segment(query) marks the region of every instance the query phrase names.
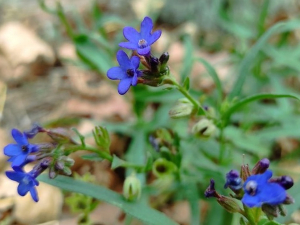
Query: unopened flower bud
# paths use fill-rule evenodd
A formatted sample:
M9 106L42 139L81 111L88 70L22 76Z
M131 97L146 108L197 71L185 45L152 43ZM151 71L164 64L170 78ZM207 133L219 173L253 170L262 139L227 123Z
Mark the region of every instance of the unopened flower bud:
M268 218L273 219L273 217L278 217L279 215L279 209L277 205L275 205L263 204L262 207L261 206L263 212L265 213Z
M184 98L183 99L179 99L174 107L173 106L169 112L169 116L174 119L186 117L192 114L194 110L194 106L188 99Z
M262 159L256 163L256 164L252 170L251 174L254 175L259 174L263 174L269 167L270 163L269 159L265 158L263 159Z
M247 179L251 174L250 175L249 165L247 164L243 165L241 167L240 177L241 177L243 181L246 181Z
M76 144L76 142L72 140L72 139L69 134L67 130L63 128L55 128L53 129L47 130L47 134L56 142L60 144L68 144L66 143L72 144Z
M285 208L281 203L280 205L278 205L279 212L281 216L286 216L287 214L287 212Z
M54 179L58 174L52 167L50 167L48 175L50 179Z
M38 143L40 144L35 144L38 146L39 152L49 152L53 150L56 146L54 144L50 143Z
M205 193L204 193L206 198L214 197L219 198L221 197L217 192L215 189L215 182L212 178L210 181L210 185L208 187L205 191Z
M142 189L141 183L139 179L137 178L135 174L132 174L125 179L123 187L123 195L127 200L132 201L139 199L141 195Z
M158 58L151 56L150 57L150 65L151 71L154 75L158 74L159 70L158 65L159 67L159 62Z
M163 158L158 158L153 164L152 170L153 174L157 177L162 177L170 175L172 176L177 170L177 166L174 163Z
M243 185L242 179L240 177L239 172L235 170L231 170L230 172L226 174L226 182L224 186L224 188L226 188L228 187L237 194L241 189Z
M161 67L161 68L166 66L167 62L168 64L169 57L169 53L167 52L165 52L160 56L159 60Z
M270 182L277 183L285 189L287 190L291 188L294 184L294 183L293 179L289 176L280 176L282 177L272 178L268 181Z
M296 201L288 194L287 193L285 201L282 203L286 205L292 204Z
M59 157L55 163L54 168L54 170L58 172L61 171L65 174L67 175L71 175L72 173L71 169L69 168L72 167L74 164L74 160L66 156L62 156L60 157Z
M243 214L243 210L240 207L235 199L233 198L221 195L218 199L217 197L217 202L226 210L231 213L238 213Z
M194 125L192 129L192 132L196 135L200 137L204 137L206 138L210 137L215 133L216 129L216 127L212 121L207 119L208 118L203 118Z
M26 137L30 139L34 137L36 137L34 136L40 132L45 132L46 130L38 124L36 123L34 124L33 124L32 128L29 130L23 132Z

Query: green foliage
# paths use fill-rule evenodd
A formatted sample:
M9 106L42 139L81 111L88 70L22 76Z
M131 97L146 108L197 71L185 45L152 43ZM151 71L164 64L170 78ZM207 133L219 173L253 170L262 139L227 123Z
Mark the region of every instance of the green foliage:
M153 225L161 224L168 225L175 225L178 223L173 222L167 217L163 214L141 203L132 203L125 200L122 195L100 186L72 179L73 178L59 176L53 180L50 179L45 176L40 176L39 180L58 187L64 190L79 193L84 195L89 196L101 201L107 202L122 209L127 213L137 218L146 224Z
M81 150L87 150L93 153L82 156L83 159L95 161L107 160L111 162L111 169L124 168L126 176L135 172L145 190L139 202L128 202L120 195L102 187L67 178L59 177L52 181L42 176L41 180L69 191L80 193L117 206L129 215L141 220L146 224L176 224L161 213L148 206L149 200L153 195L158 199L153 205L158 208L168 202L179 200L187 200L190 208L190 224L227 224L255 224L259 219L258 225L283 224L291 219L291 214L300 208L299 181L290 192L296 200L296 204L288 206L287 218L278 218L279 223L264 218L260 220L260 212L251 208L252 221L243 217L236 219L221 208L216 202L208 201L209 206L199 204L210 178L214 178L218 186L222 187L225 181L225 173L232 169L238 169L242 163L242 155L245 154L245 162L253 162L264 157L273 157L275 162L279 164L283 161L300 155L296 152L277 157L275 150L278 139L284 137L300 139L300 124L299 87L290 83L290 79L298 80L300 47L296 37L296 31L300 25L299 19L275 22L277 4L283 6L277 1L216 1L193 0L188 4L183 0L167 1L160 11L150 12L169 25L189 21L199 28L193 38L177 27L170 36L177 36L172 40L181 40L184 48L184 55L179 72L179 82L170 73L165 85L161 87L151 87L140 85L132 88L132 96L125 98L133 104L132 120L118 123L102 122L103 126L96 126L93 132L96 147L86 146L84 136L74 129L80 141L80 146L69 148L70 152ZM40 0L42 8L58 17L74 44L82 66L95 71L104 78L107 70L115 65L115 53L121 40L121 26L137 26L136 22L125 23L121 16L101 11L95 1L91 14L90 28L86 27L80 16L68 17L59 3L55 9L50 9ZM230 77L226 80L221 79L216 65L199 56L199 48L213 53L220 51L227 53L226 63L230 66L229 72ZM191 74L196 63L202 63L206 72L213 80L215 88L208 91L195 90L194 78ZM123 156L111 155L109 150L110 142L109 131L128 137L130 141L127 149ZM170 119L168 113L172 105L183 96L192 106L193 112L184 114L176 109L176 115L188 115L175 121ZM200 139L191 133L191 129L199 120L207 118L214 128L210 138ZM118 33L110 32L105 28L114 23L118 26ZM157 168L159 162L166 167L167 175L161 173ZM157 179L148 185L147 178L151 171ZM200 130L205 133L207 126ZM176 18L166 16L176 14Z

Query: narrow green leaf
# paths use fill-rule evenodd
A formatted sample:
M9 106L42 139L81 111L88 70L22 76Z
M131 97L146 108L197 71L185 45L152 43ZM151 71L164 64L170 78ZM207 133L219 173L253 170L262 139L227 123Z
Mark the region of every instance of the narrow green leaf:
M212 78L213 79L217 89L218 95L220 102L222 99L223 92L222 88L222 85L218 75L216 71L212 65L202 58L195 58L195 60L203 64L208 73Z
M185 80L186 77L188 77L191 71L193 64L194 63L192 59L193 55L193 44L191 39L190 36L187 36L184 38L185 54L183 62L183 67L180 73L181 77L181 82Z
M91 66L96 69L100 72L104 74L106 73L109 68L110 68L111 64L110 56L102 49L98 46L93 43L88 36L84 35L79 35L74 38L74 42L76 47L76 50L78 54L81 58L83 60Z
M129 202L124 199L121 195L108 189L104 187L84 182L73 179L69 177L59 176L54 179L49 179L47 176L43 175L39 177L40 182L41 181L68 191L73 192L80 193L97 199L111 204L118 207L128 214L142 221L143 223L151 225L159 225L157 224L166 225L179 225L170 219L164 214L149 207L144 204L137 202Z
M286 94L272 94L262 93L264 94L259 94L248 97L240 100L233 105L224 113L222 117L226 124L230 118L231 115L237 110L244 105L257 100L266 99L285 98L291 98L296 99L300 101L300 98L294 95Z
M300 21L298 20L294 20L286 22L278 23L273 26L261 36L254 46L252 47L248 53L241 62L238 72L238 75L232 90L229 95L229 99L232 99L240 94L243 85L246 79L249 70L252 65L252 63L259 52L265 45L269 38L274 34L283 32L296 29L296 28L300 27Z

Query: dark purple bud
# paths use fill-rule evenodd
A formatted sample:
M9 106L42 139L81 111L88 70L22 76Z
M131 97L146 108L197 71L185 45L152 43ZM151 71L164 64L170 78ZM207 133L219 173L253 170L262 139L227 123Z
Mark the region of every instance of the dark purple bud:
M220 198L220 195L216 192L215 187L215 183L213 179L211 179L210 182L210 184L206 190L205 193L204 192L206 198L213 197Z
M269 182L273 182L277 183L287 190L291 188L294 184L294 183L293 179L289 176L280 176L282 177L274 178L270 179Z
M159 61L161 65L167 64L167 63L169 59L169 53L167 52L165 52L160 56Z
M42 127L36 123L34 124L33 124L32 128L29 130L23 132L25 136L29 139L33 138L33 137L40 132L45 132L46 130Z
M158 71L159 62L158 58L150 56L150 65L151 71L153 74L157 74L159 70Z
M230 172L226 174L226 182L224 186L224 188L225 188L229 187L231 190L235 192L241 189L243 185L242 179L240 177L239 172L235 170L231 170Z
M263 174L269 167L270 163L269 159L265 158L263 159L262 159L258 162L256 164L252 170L251 174L254 175L259 174Z
M42 160L41 163L41 167L45 169L49 167L52 161L52 159L48 158L46 158Z

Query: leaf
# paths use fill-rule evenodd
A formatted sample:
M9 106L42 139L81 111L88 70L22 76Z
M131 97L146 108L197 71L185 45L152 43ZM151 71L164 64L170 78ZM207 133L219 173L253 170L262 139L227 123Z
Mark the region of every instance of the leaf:
M264 225L282 225L282 224L275 221L268 221L268 222L261 224Z
M223 100L222 99L223 94L222 85L218 75L213 66L208 63L207 61L202 58L195 58L195 60L203 64L208 73L212 78L213 79L217 89L219 101Z
M99 156L99 155L95 153L90 154L82 155L81 158L85 160L96 161L101 161L104 159L100 157Z
M183 63L183 67L180 73L181 77L181 83L187 77L188 77L191 71L193 64L193 59L192 61L193 53L193 44L191 39L190 36L185 36L184 41L185 50L185 54Z
M288 94L272 94L262 93L264 94L259 94L248 97L240 100L230 107L222 116L223 120L225 121L225 125L226 125L232 114L241 107L244 106L244 105L257 100L266 99L285 98L291 98L296 99L300 101L300 98L294 95Z
M190 85L190 81L189 77L186 77L183 83L183 88L185 88L188 92Z
M111 67L111 63L110 56L102 49L98 46L93 43L88 36L87 36L83 34L75 37L74 36L74 41L78 55L87 63L98 71L104 74L106 74L107 70Z
M299 20L294 20L286 22L278 23L273 26L261 36L254 46L252 47L248 53L241 62L240 65L237 78L229 95L229 99L232 99L240 94L243 85L246 79L249 70L252 65L251 61L252 62L255 61L255 58L259 52L265 45L268 39L274 34L283 32L295 29L299 27L300 27L300 23Z
M125 161L121 159L115 155L113 155L113 161L112 159L111 169L113 170L119 167L124 165L125 163L126 165L126 161Z
M118 207L130 215L140 220L146 224L153 225L163 224L164 225L179 225L170 219L164 214L149 207L144 204L137 202L129 202L124 199L121 195L108 189L104 187L80 181L74 179L69 177L59 176L54 179L49 179L46 175L42 175L38 178L41 181L68 191L73 192L80 193L97 199L111 204Z

